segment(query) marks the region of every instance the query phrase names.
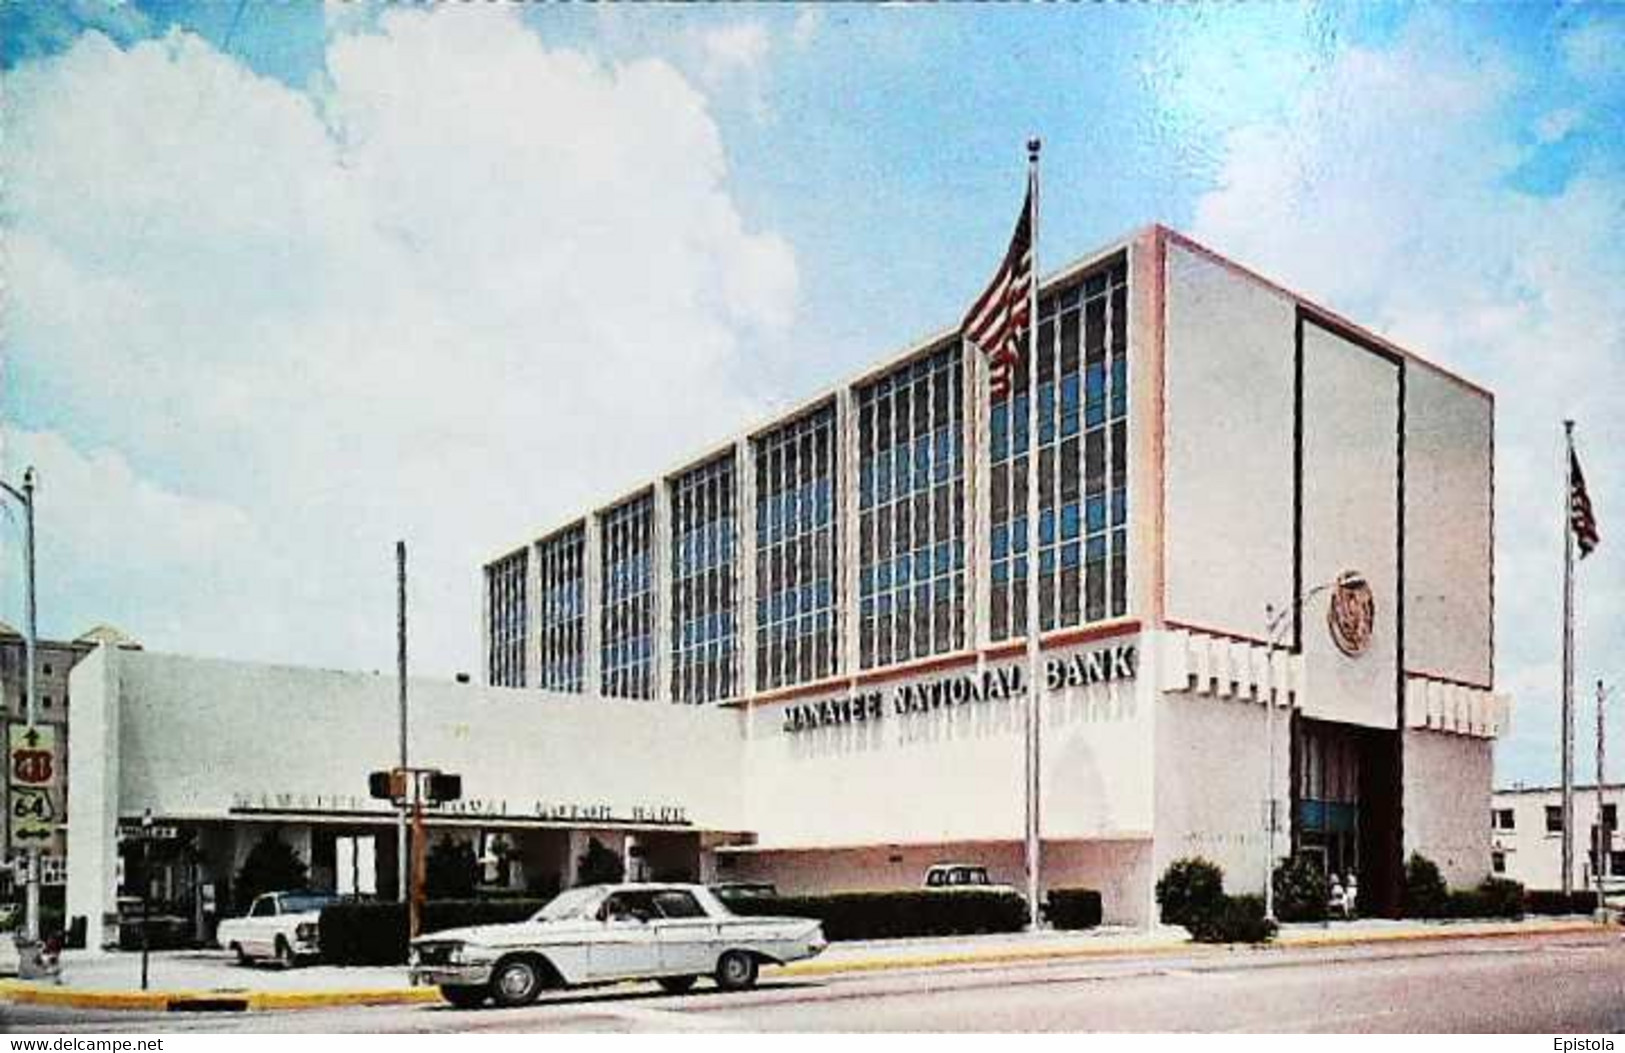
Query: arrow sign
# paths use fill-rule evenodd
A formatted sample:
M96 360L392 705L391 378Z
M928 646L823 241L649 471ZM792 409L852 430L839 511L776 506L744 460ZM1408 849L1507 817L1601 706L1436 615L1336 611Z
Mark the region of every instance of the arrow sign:
M47 786L56 783L56 727L49 725L30 727L23 725L12 725L9 729L9 781L14 786Z

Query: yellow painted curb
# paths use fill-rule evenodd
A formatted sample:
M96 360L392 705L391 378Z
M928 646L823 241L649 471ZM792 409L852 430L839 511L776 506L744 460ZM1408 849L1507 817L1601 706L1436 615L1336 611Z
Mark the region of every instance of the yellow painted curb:
M13 980L0 980L0 1001L76 1008L163 1012L199 1008L236 1009L227 1004L240 1001L246 1011L313 1009L350 1006L426 1004L439 1001L438 990L428 987L325 991L123 991L85 990ZM812 961L774 968L775 976L810 976L960 966L1171 955L1202 956L1226 954L1236 945L1207 945L1184 942L1148 942L1104 947L1035 948L985 952L971 951L826 962ZM1589 920L1529 925L1436 929L1383 932L1290 934L1274 943L1255 948L1260 951L1407 942L1484 939L1606 930L1610 927Z
M402 988L330 991L202 991L198 990L134 991L87 990L10 980L0 980L0 1001L75 1008L162 1012L212 1008L228 1011L309 1009L366 1005L402 1005L435 1002L440 999L434 988Z
M1490 928L1441 928L1436 930L1290 935L1266 945L1222 945L1165 942L1095 948L1079 947L984 952L956 952L908 957L891 957L838 962L806 962L776 968L776 975L805 976L832 975L842 973L928 968L965 965L1099 959L1177 954L1186 956L1225 953L1232 947L1243 946L1258 950L1314 948L1404 942L1498 938L1600 930L1608 927L1589 921L1578 921Z

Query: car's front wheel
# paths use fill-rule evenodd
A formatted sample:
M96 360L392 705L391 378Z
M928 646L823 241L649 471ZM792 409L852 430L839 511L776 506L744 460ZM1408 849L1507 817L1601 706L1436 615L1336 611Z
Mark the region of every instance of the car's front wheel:
M536 1001L543 987L543 974L539 964L534 958L518 957L499 963L491 978L491 995L498 1005L506 1007L516 1007L528 1005Z
M683 994L692 988L698 978L692 974L685 976L671 976L658 978L658 983L666 992L674 994Z
M291 969L297 966L297 957L291 946L283 936L277 936L275 943L275 958L284 969Z
M715 973L715 980L719 988L726 991L744 990L754 986L758 978L759 964L755 957L743 951L731 949L719 958Z
M482 986L452 985L442 985L439 989L444 1000L458 1009L472 1009L480 1007L490 995L488 989Z

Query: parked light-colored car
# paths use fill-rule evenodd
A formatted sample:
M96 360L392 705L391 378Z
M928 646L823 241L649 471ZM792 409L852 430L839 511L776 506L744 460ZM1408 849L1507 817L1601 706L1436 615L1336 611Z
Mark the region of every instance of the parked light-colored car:
M504 1006L528 1005L547 987L608 983L631 979L655 979L669 992L685 992L701 975L709 975L724 991L752 987L763 963L780 964L816 956L827 946L819 921L807 918L737 917L707 887L688 884L619 884L581 887L564 892L525 922L455 929L426 935L411 942L410 977L414 985L437 985L448 1002L461 1007L475 1007L489 998Z
M985 866L978 864L946 862L933 865L927 871L923 884L926 889L942 890L1016 891L1012 886L994 883L990 878Z
M234 952L239 963L246 964L256 959L274 959L287 967L293 967L302 959L313 959L319 955L319 918L322 909L338 900L337 896L317 892L283 891L262 894L253 900L246 916L221 920L216 933L217 945Z

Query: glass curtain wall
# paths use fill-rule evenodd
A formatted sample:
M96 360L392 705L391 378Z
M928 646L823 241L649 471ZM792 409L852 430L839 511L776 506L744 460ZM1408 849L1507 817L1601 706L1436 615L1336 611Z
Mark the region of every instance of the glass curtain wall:
M654 697L654 635L655 599L652 561L653 547L653 492L628 501L602 515L601 691L607 696L648 699Z
M671 657L673 701L700 704L730 697L736 693L735 468L731 453L678 477L671 483L672 549Z
M835 408L832 403L754 440L756 484L757 689L766 690L834 675L837 661L836 460Z
M488 566L486 570L486 591L489 645L487 682L493 686L522 687L526 685L526 651L528 550L521 550Z
M1015 371L1010 395L993 404L990 417L991 589L989 607L991 638L995 642L1025 635L1026 613L1028 456L1036 444L1039 458L1039 559L1040 624L1044 630L1085 624L1123 615L1127 608L1127 261L1120 256L1102 268L1040 299L1037 344L1037 388L1039 431L1035 445L1028 434L1029 398L1033 389L1024 358Z
M536 551L539 562L540 666L538 687L580 693L584 687L585 631L585 528L579 524L539 544Z
M963 648L965 635L965 515L962 365L957 343L916 361L857 391L859 462L859 657L861 668L868 669Z

